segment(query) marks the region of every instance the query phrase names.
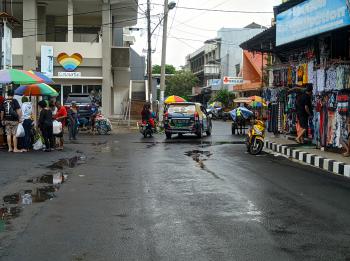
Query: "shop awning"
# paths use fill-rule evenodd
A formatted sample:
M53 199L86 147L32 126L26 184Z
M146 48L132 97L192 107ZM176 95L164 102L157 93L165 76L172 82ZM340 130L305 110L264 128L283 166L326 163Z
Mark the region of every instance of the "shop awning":
M246 97L239 97L241 98L237 98L232 101L235 103L250 103L251 101L252 100Z

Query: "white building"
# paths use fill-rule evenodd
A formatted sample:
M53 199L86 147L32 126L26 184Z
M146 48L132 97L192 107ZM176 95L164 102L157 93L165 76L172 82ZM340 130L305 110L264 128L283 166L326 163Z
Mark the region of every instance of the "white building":
M56 83L55 88L62 94L58 98L62 100L70 93L89 93L93 90L102 96L102 102L103 112L108 116L122 113L122 103L127 97L130 79L130 46L135 39L129 35L128 27L137 24L137 17L138 1L121 0L13 0L11 5L7 5L6 12L18 19L21 24L14 27L12 43L13 68L33 69L39 71L50 71L50 62L52 65L52 77Z
M266 28L254 23L253 23L243 28L223 28L218 30L216 39L207 40L201 48L190 54L186 58L186 68L192 71L199 79L199 87L209 87L214 91L224 87L223 82L223 77L239 77L241 71L243 60L243 50L238 46L243 42L264 31ZM224 85L229 89L233 89L233 86Z

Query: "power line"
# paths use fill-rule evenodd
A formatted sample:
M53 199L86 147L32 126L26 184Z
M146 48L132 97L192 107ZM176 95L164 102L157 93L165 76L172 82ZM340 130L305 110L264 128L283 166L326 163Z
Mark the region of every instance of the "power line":
M171 30L172 30L175 19L177 12L178 9L175 9L174 15L172 20L170 28L168 32L169 37L171 34ZM177 0L176 6L178 6L178 5L180 1L181 0Z
M180 6L175 7L181 9L200 11L213 12L234 13L238 13L249 14L271 14L274 12L270 11L254 11L236 10L230 10L218 9L200 8L190 7ZM161 4L153 4L156 5L163 5Z
M140 17L142 18L137 18L120 20L116 22L109 23L103 24L101 24L101 27L113 28L113 26L118 24L130 21L137 21L138 19L142 19L146 17ZM32 34L28 35L23 35L22 38L38 36L43 35L47 35L59 33L60 32L52 32L50 33L40 33ZM70 29L72 30L66 30L63 32L69 32L74 30ZM114 27L117 28L124 28L124 26L120 27ZM22 33L24 34L24 32Z

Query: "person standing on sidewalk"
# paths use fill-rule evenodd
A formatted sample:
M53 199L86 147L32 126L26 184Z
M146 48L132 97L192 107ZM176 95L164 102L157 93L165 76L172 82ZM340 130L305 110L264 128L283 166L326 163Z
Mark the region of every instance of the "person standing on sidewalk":
M18 149L17 144L17 136L16 138L17 128L19 123L22 117L22 113L20 104L17 100L13 98L14 94L14 90L8 90L7 94L8 98L4 101L3 108L1 114L1 119L2 123L5 127L7 137L8 149L9 152L13 152L17 153L22 152L22 151ZM12 141L13 143L13 149L12 146Z
M47 105L46 101L43 100L38 103L41 109L39 119L39 123L38 125L40 129L43 136L46 148L44 151L48 152L54 149L53 128L53 123L52 112L48 106Z
M304 137L305 133L308 129L308 122L310 117L312 117L312 98L311 100L312 94L313 86L312 84L308 84L306 88L306 92L302 94L302 95L296 106L297 110L297 118L299 122L300 128L300 130L296 139L297 144L298 143L304 143Z
M76 136L78 128L79 123L78 116L78 110L77 105L75 101L72 101L71 106L71 107L68 112L68 124L69 136L69 140L76 140Z
M21 105L22 112L23 126L25 133L24 139L23 150L21 151L25 152L29 151L31 147L31 138L32 122L33 124L32 117L32 104L26 96L22 97L22 107Z
M55 104L57 108L57 112L55 116L53 117L59 122L61 122L62 126L62 131L61 133L56 135L59 141L59 145L57 149L59 150L63 150L64 140L64 129L66 124L67 112L66 108L63 106L61 104L58 100Z

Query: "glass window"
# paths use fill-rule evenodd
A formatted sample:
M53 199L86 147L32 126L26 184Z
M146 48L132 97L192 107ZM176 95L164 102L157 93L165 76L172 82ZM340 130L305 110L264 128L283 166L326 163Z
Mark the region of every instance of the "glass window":
M168 113L173 113L190 114L194 114L196 110L195 105L193 104L171 104L168 109Z
M72 93L82 93L82 85L73 85L72 88Z
M71 86L63 86L63 100L65 101L70 93L72 92L72 90Z

